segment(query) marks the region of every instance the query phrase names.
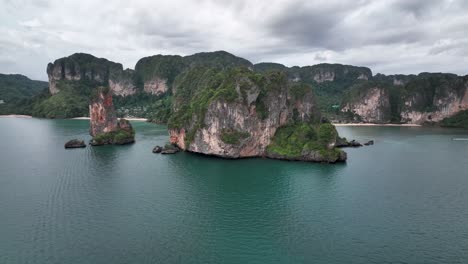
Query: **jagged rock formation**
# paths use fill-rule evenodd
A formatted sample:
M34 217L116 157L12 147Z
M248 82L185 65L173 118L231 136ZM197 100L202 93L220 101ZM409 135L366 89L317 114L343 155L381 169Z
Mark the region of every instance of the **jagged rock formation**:
M107 90L104 86L97 89L97 90L91 101L89 106L90 118L90 135L94 137L98 135L98 134L111 132L116 130L118 126L118 122L112 100L112 94L108 88Z
M376 84L365 83L364 89L355 88L344 97L344 105L341 111L349 114L353 117L353 121L356 121L370 123L387 123L391 122L391 111L389 91L383 87Z
M115 144L120 145L134 142L134 131L129 121L124 119L117 120L114 107L112 101L112 91L107 87L99 87L97 89L92 97L89 107L90 115L90 134L93 138L90 144L95 146L98 145Z
M193 152L229 158L254 157L264 156L283 159L331 162L342 161L346 159L346 155L341 151L335 149L334 144L337 135L318 144L316 130L320 130L320 114L314 101L310 87L302 84L289 84L286 75L278 72L266 74L255 73L245 68L236 68L224 70L215 70L211 68L197 68L185 76L197 85L193 87L184 80L180 80L174 88L174 113L169 122L170 141L182 149ZM279 129L287 131L296 126L298 131L304 132L301 136L301 140L294 147L288 141L298 136L282 132L282 140L275 142L275 136ZM330 125L335 132L334 127Z
M47 72L49 80L49 90L52 95L57 94L60 90L60 80L73 81L84 81L89 82L93 85L105 85L110 87L116 95L128 95L136 93L133 75L134 75L134 71L128 69L124 71L122 65L102 58L97 58L91 55L82 53L76 53L70 56L58 59L53 63L49 63L47 67Z

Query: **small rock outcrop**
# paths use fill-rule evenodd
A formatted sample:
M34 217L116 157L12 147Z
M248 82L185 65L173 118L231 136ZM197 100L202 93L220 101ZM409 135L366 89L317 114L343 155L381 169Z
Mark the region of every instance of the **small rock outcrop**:
M174 154L180 151L180 147L179 149L176 145L170 144L166 144L160 153L163 154Z
M156 146L154 147L152 152L154 153L167 154L174 154L180 151L180 148L173 144L167 144L163 147L159 146Z
M338 148L345 148L349 147L353 148L362 147L363 145L357 141L355 140L347 141L347 139L345 138L339 138L336 142L335 146Z
M112 100L112 91L107 87L99 87L97 89L92 97L89 107L90 113L90 134L93 138L90 143L90 144L94 146L112 144L121 145L135 142L134 138L135 134L133 127L128 120L122 118L117 120Z
M366 146L374 145L374 140L371 140L365 143L363 144Z
M162 153L160 152L164 149L160 146L155 146L152 151L154 153Z
M73 139L69 141L65 143L64 147L66 148L64 149L75 148L83 148L87 146L83 140Z

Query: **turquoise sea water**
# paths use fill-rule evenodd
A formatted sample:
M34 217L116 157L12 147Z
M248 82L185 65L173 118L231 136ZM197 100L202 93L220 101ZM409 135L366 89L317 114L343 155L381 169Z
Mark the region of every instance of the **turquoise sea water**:
M186 153L164 156L151 153L152 148L168 141L165 126L134 122L137 133L137 144L125 146L88 147L84 149L65 150L62 145L69 139L77 137L89 140L87 120L53 120L0 118L0 263L387 263L468 263L468 141L457 141L453 138L468 138L468 130L457 130L403 127L340 127L339 132L344 136L361 140L375 139L376 145L357 149L347 149L349 161L345 164L331 165L261 159L227 160Z

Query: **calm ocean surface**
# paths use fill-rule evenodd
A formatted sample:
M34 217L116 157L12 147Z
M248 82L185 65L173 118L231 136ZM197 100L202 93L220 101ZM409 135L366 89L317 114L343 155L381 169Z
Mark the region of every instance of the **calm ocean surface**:
M456 141L452 138L468 138L468 131L409 127L339 127L341 135L363 141L374 138L376 145L357 149L347 149L349 162L333 165L259 159L227 160L185 153L165 156L151 153L153 146L164 144L168 139L165 127L141 122L133 122L137 132L137 143L129 146L109 146L67 150L62 147L68 139L77 138L89 140L87 120L53 120L0 118L0 263L265 263L468 263L468 141Z

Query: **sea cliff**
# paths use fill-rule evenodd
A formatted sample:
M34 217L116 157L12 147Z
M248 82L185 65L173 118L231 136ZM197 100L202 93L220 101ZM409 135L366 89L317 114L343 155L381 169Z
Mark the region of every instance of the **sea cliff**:
M325 162L346 161L346 155L343 151L336 149L334 145L338 136L333 125L329 124L321 124L321 116L314 99L311 88L304 84L290 83L284 73L274 72L263 74L254 72L246 68L241 67L224 70L217 70L210 68L203 70L198 69L196 74L187 73L187 76L199 76L195 81L197 87L183 86L184 80L175 86L174 103L174 113L168 122L171 143L175 144L182 149L192 152L228 158L257 157L266 157L280 159ZM322 127L327 127L333 135L325 139L319 137Z

